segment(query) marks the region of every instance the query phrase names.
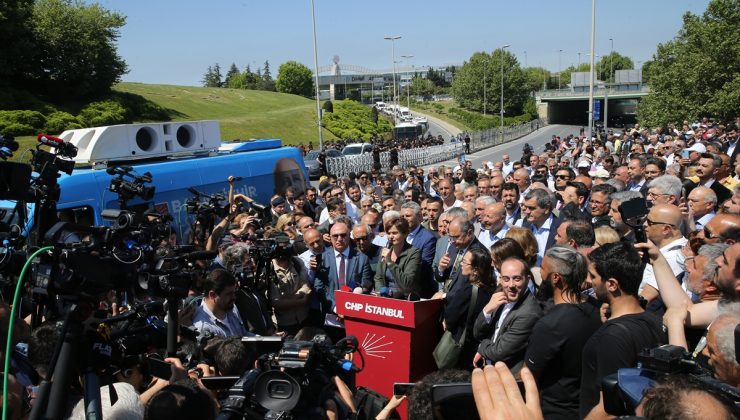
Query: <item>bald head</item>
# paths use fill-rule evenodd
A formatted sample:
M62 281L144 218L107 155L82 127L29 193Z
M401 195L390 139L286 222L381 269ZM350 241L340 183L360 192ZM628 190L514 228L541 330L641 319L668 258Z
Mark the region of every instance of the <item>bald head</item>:
M529 187L530 183L529 173L525 168L521 168L513 172L513 179L515 183L520 187L520 191L524 191Z
M481 221L484 228L489 231L494 232L498 232L502 228L505 223L506 213L505 205L501 202L498 202L487 205L485 209Z
M715 243L720 241L731 244L737 241L735 238L740 232L740 215L724 213L720 213L713 217L705 226L704 231L699 231L699 237L703 236L707 243ZM706 236L708 232L710 236Z
M591 190L592 186L592 180L590 177L583 175L579 175L574 178L575 183L576 182L580 182L584 184L588 190Z
M679 207L671 204L659 204L652 207L649 214L651 220L655 221L659 221L663 223L667 223L675 226L679 226L682 220L682 216L681 211ZM654 220L652 216L656 216Z
M472 221L475 217L475 204L472 202L465 201L459 206L462 208L468 213L468 218Z

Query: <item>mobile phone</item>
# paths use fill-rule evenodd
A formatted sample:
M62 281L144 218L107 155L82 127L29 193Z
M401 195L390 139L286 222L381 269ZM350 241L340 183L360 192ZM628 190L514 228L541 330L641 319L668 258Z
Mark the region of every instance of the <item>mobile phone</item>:
M199 379L205 388L213 390L228 389L232 387L240 378L239 376L213 376L209 377L203 377Z
M400 396L404 395L407 396L410 394L413 389L415 385L415 383L394 383L393 390L393 395Z
M172 374L171 367L170 363L150 355L151 356L147 356L147 363L149 374L155 377L165 379L167 380L171 378Z
M688 159L690 154L690 151L686 149L683 149L681 153L682 158Z
M471 383L450 383L448 384L436 384L432 386L432 402L434 417L435 420L458 418L470 419L474 420L479 419L477 408L475 404Z

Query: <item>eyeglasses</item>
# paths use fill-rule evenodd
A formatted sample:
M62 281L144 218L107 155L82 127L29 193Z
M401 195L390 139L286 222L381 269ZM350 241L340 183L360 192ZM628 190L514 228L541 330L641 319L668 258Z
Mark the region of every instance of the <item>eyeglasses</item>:
M336 239L343 238L347 237L349 235L346 233L341 233L337 234L331 234L331 237Z
M718 236L720 235L712 233L706 226L703 229L705 239L714 239L720 237Z
M365 236L355 236L354 239L356 241L364 241L368 240L368 236L367 235Z
M568 175L556 175L555 178L560 179L570 179L570 176Z
M668 196L671 194L658 193L648 192L647 196L651 198L655 198L661 196Z
M645 220L648 226L652 226L654 225L661 224L670 226L674 227L676 226L670 223L657 221L653 221L648 218L645 219Z

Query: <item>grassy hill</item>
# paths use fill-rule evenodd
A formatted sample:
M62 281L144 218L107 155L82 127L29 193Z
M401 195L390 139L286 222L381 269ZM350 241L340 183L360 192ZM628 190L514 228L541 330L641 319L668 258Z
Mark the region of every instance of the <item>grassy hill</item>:
M221 121L221 134L223 139L280 138L286 144L306 143L312 140L318 146L318 133L316 127L316 109L315 101L294 95L272 92L250 90L128 83L119 83L113 90L139 95L152 102L165 108L178 111L173 120L192 120L213 119ZM336 138L329 132L324 130L323 135L326 140Z

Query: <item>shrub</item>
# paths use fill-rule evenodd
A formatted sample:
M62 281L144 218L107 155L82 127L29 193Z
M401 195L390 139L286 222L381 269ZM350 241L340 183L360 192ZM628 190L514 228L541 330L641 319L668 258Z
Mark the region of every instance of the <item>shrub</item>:
M82 127L78 118L66 112L56 111L49 115L46 120L46 123L43 128L43 131L50 134L58 134L66 130L82 128Z
M37 130L33 127L29 125L25 124L17 123L13 122L6 125L0 124L0 134L13 137L25 135L33 135L37 134Z
M322 110L323 108L325 112L329 113L333 113L334 111L334 109L333 104L331 100L327 100L322 106Z
M118 102L111 100L96 102L91 103L80 111L79 118L85 125L91 127L121 124L128 122L126 115L126 109Z

